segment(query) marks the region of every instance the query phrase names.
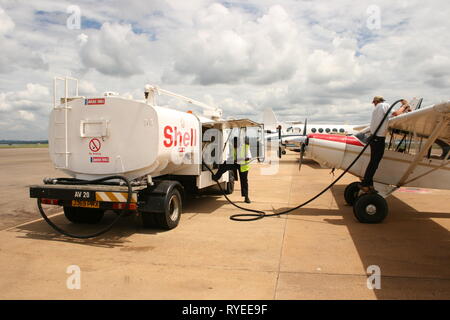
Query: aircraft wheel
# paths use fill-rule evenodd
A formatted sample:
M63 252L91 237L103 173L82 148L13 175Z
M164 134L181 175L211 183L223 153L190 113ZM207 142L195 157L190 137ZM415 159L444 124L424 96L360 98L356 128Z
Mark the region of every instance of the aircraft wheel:
M354 205L355 202L358 197L359 192L360 190L358 186L359 184L359 182L354 182L346 186L344 193L344 198L348 205Z
M357 198L353 206L353 211L355 216L359 222L364 223L379 223L384 220L388 213L388 206L386 200L381 196L375 193L371 194L364 194Z

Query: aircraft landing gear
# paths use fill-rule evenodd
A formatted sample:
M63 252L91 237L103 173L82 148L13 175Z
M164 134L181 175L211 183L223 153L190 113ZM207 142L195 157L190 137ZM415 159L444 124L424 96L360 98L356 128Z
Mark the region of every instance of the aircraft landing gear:
M388 213L388 206L386 201L383 197L376 193L369 193L359 196L355 201L353 207L353 211L355 216L359 222L364 223L379 223L384 220Z
M359 182L354 182L346 186L344 193L344 198L348 205L354 205L355 202L358 197L360 189L359 188Z

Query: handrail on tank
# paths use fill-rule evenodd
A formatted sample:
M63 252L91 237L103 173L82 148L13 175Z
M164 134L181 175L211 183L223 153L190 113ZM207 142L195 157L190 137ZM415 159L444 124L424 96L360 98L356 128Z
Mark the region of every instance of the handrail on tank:
M54 77L53 96L53 109L65 110L64 111L64 152L62 153L65 157L65 168L68 168L69 161L68 156L70 155L68 141L68 110L72 108L68 106L69 86L69 81L75 81L76 85L75 90L75 96L78 96L78 79L66 76L67 77ZM64 108L58 108L57 99L57 81L64 81Z
M63 81L64 83L64 94L65 108L67 108L67 99L69 95L69 81L75 81L76 85L75 90L75 96L78 96L79 92L78 79L71 77L68 76L64 77L54 77L53 94L53 108L57 108L57 97L57 82L59 81Z
M191 104L196 105L212 112L211 115L213 117L221 118L222 114L222 110L219 108L210 106L206 104L184 96L164 89L162 89L156 86L146 85L145 88L145 96L147 101L154 105L155 105L155 94L163 94L177 98L185 101Z

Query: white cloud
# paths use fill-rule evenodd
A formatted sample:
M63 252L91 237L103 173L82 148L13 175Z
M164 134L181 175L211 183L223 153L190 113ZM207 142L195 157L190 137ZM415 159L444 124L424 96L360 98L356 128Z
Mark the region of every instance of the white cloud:
M6 13L3 9L3 8L0 7L0 36L2 36L6 34L11 32L14 29L15 25L13 21Z
M94 84L88 81L81 80L79 83L79 94L82 95L86 96L93 95L98 92Z
M20 43L19 39L15 39L12 35L15 28L15 24L13 20L1 6L0 8L0 46L1 50L0 61L0 73L8 73L18 68L22 68L47 69L48 67L44 57L41 53L31 50L27 46Z
M19 91L11 95L16 101L25 100L34 100L38 101L46 99L49 97L50 93L48 88L42 85L38 84L28 83L26 86L26 90Z
M277 5L269 8L266 14L256 19L248 14L235 10L229 9L220 4L215 3L206 8L199 11L193 18L193 25L191 30L184 30L173 39L171 43L180 49L176 54L174 64L174 71L182 75L193 76L194 82L205 85L219 83L235 84L244 82L259 83L270 83L288 79L295 73L298 55L301 51L299 44L301 43L294 23L283 7ZM171 79L175 77L165 76Z
M93 68L104 74L109 75L125 77L143 73L143 54L148 48L148 44L147 39L143 36L136 35L132 30L131 25L127 24L124 25L115 23L111 23L105 22L99 30L92 31L88 37L82 34L79 37L82 47L80 53L83 64L88 68Z
M7 103L6 98L7 98L7 94L3 93L0 93L0 111L6 111L10 109L11 109L11 107L9 103Z
M39 84L28 83L24 90L4 92L0 94L0 117L3 123L0 127L0 139L4 138L9 139L41 139L46 138L48 115L50 110L51 102L50 93L48 88Z
M31 112L24 110L20 110L18 111L22 119L23 118L25 120L30 121L34 121L35 119L35 115Z

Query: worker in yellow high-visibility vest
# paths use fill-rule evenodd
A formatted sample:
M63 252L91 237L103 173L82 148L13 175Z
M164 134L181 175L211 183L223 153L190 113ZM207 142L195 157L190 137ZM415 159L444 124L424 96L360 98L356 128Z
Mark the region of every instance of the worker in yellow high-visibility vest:
M248 193L248 172L249 174L251 155L250 151L249 140L247 136L245 139L245 144L239 148L240 150L238 155L238 139L236 136L233 140L233 144L232 161L225 162L219 166L219 170L217 172L213 177L213 180L218 181L225 171L231 170L234 172L239 171L239 176L241 188L241 194L245 199L245 203L251 203ZM236 178L237 176L235 173L234 175Z

